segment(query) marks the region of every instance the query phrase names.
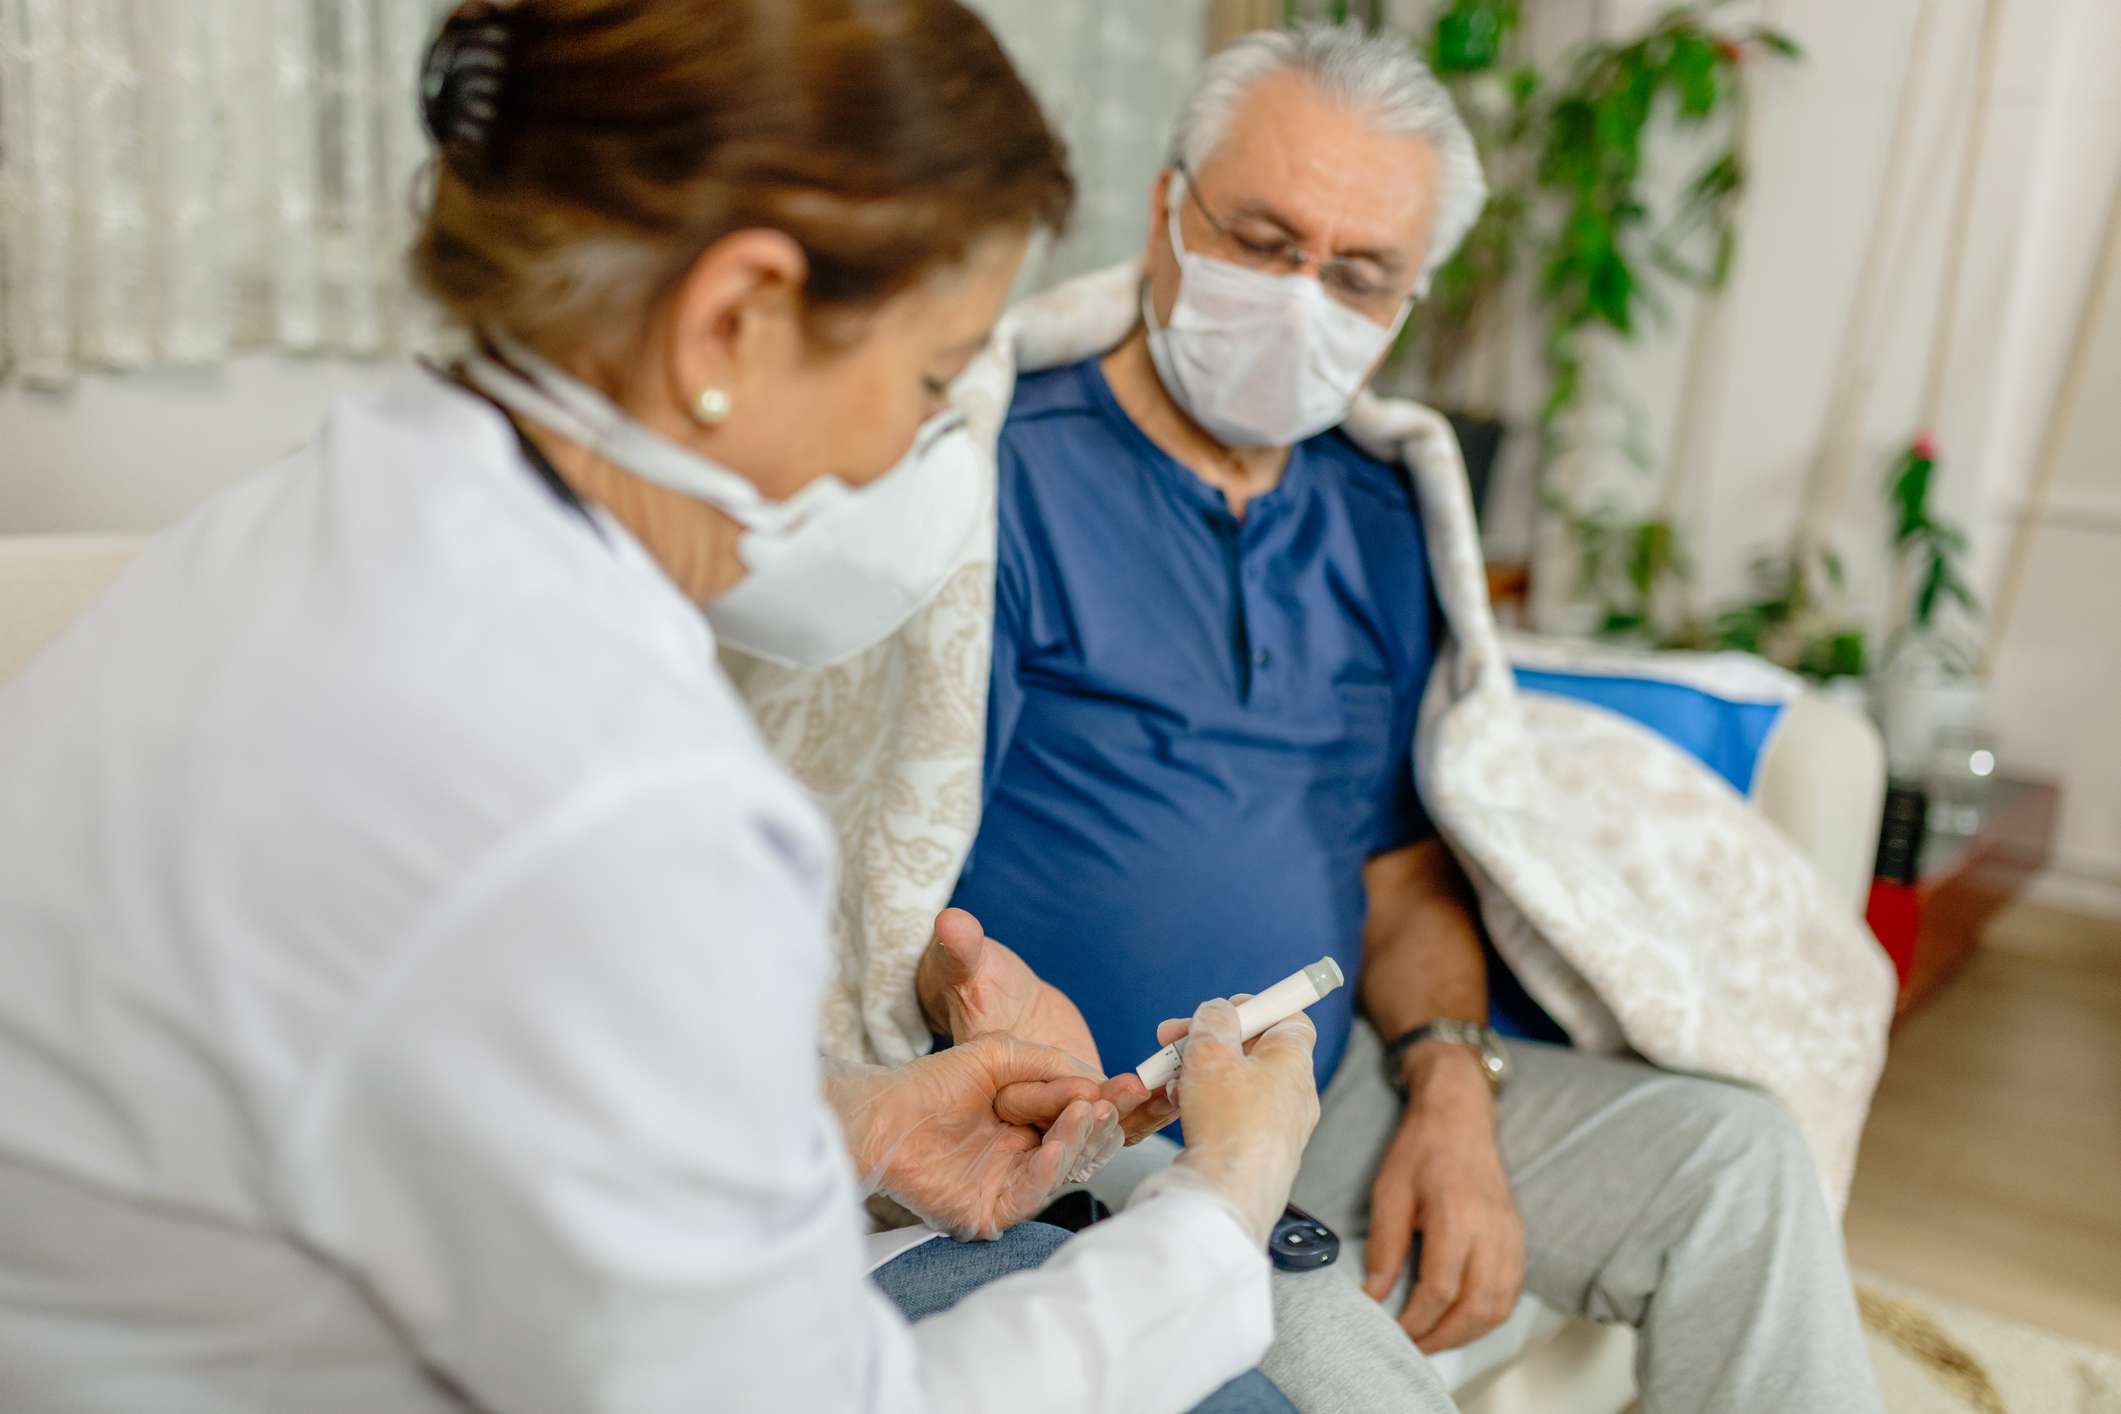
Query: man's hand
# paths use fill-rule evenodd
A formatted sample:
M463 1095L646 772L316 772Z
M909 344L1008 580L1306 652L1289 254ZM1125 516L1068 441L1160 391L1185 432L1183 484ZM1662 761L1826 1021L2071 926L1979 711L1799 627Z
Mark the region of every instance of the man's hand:
M1129 1145L1171 1123L1178 1109L1166 1096L1152 1097L1131 1072L1105 1080L1096 1044L1079 1010L1062 992L1043 981L1012 949L986 936L978 920L962 909L948 909L937 917L934 937L916 972L916 988L928 1025L958 1044L982 1034L1001 1033L1061 1050L1081 1062L1085 1073L1103 1083L1102 1097L1118 1109Z
M1365 1291L1380 1302L1388 1296L1408 1257L1415 1231L1423 1236L1417 1281L1400 1316L1400 1324L1426 1355L1462 1346L1502 1324L1516 1304L1526 1271L1523 1230L1496 1145L1494 1099L1476 1058L1464 1048L1433 1042L1418 1046L1407 1058L1411 1094L1406 1114L1373 1182L1371 1228L1367 1246Z
M978 920L964 910L952 908L937 916L933 941L923 955L916 972L916 987L928 1025L957 1042L996 1031L1064 1051L1098 1074L1103 1075L1097 1048L1082 1014L1066 996L1042 980L1012 949L986 936Z
M852 1156L865 1185L887 1194L938 1227L959 1237L988 1239L1041 1210L1058 1187L1091 1171L1120 1146L1119 1116L1078 1062L1060 1051L990 1034L896 1068L857 1067L827 1074L826 1096L840 1117Z

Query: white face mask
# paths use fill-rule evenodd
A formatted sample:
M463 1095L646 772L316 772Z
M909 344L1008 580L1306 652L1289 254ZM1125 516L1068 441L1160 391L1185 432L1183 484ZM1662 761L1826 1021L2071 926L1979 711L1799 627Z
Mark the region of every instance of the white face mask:
M783 501L770 500L747 477L663 438L627 416L600 393L502 335L492 340L509 364L475 354L463 365L466 378L495 401L637 476L715 506L745 529L736 547L748 570L746 577L705 609L720 643L795 669L832 666L886 639L928 602L965 558L980 523L973 449L954 414L928 423L906 459L859 490L833 475L820 476Z
M1302 274L1275 276L1185 250L1177 217L1186 177L1174 174L1166 195L1170 243L1180 265L1181 286L1168 326L1159 326L1145 283L1142 305L1152 360L1167 391L1198 425L1229 446L1290 446L1342 422L1363 381L1394 340L1411 306L1404 306L1391 327L1383 327L1335 301L1315 278Z

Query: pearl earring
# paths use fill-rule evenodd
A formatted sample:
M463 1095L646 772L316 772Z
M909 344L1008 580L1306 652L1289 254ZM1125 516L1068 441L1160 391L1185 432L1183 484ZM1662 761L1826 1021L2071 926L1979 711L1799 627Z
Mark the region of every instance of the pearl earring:
M727 391L719 387L709 387L702 390L697 397L692 410L695 420L705 427L717 427L726 421L732 409L732 398Z

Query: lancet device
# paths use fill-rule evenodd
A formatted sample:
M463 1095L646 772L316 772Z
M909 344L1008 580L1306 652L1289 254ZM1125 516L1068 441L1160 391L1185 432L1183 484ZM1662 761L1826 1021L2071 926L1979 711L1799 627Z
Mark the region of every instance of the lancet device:
M1305 1009L1344 984L1345 978L1337 962L1330 955L1301 969L1236 1006L1242 1041L1249 1041L1273 1025ZM1186 1040L1183 1036L1146 1059L1136 1070L1137 1076L1151 1092L1166 1085L1177 1074Z

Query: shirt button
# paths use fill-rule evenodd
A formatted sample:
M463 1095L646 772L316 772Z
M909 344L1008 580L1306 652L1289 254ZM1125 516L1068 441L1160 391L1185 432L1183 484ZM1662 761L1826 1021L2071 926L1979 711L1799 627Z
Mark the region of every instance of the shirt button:
M1270 668L1272 661L1272 654L1270 649L1262 647L1255 654L1255 665L1262 669Z

